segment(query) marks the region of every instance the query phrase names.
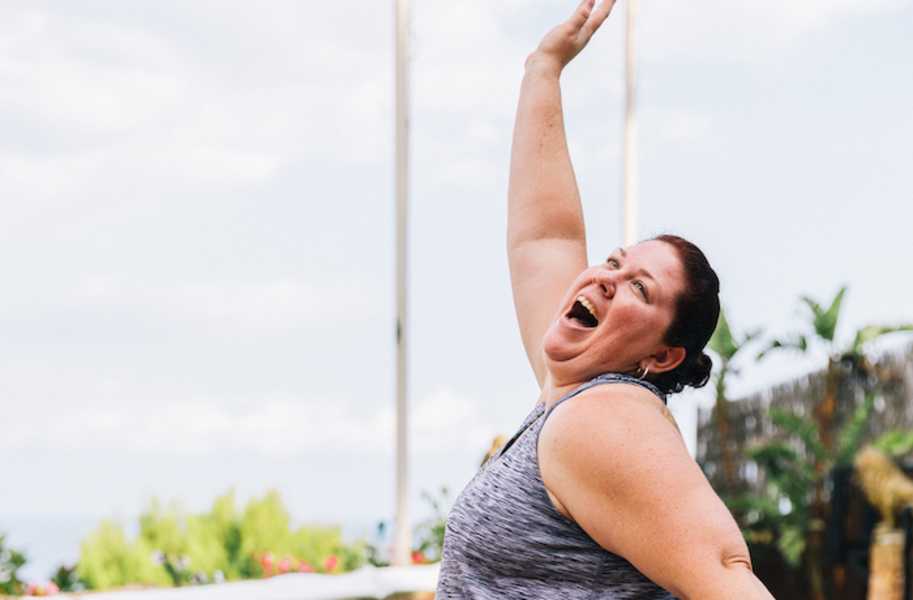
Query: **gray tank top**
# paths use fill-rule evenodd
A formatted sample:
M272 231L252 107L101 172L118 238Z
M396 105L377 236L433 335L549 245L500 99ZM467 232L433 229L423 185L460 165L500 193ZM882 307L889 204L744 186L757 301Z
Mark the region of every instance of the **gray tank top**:
M564 396L546 412L542 403L537 404L499 454L488 460L458 496L448 516L436 599L520 600L569 600L670 600L673 596L647 578L625 559L602 548L578 525L557 511L548 496L539 469L537 443L542 426L552 410L561 403L596 385L620 382L642 385L665 401L665 396L652 384L624 374L608 373L597 377Z

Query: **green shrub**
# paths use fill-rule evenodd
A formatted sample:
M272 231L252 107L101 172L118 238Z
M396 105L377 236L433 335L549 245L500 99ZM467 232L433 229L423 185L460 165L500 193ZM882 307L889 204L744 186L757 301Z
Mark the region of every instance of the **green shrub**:
M155 548L149 546L142 537L133 542L128 541L120 524L113 521L105 520L83 541L77 571L79 578L85 582L88 588L101 590L131 584L154 585L167 585L172 582L161 564L157 564L154 558Z
M18 570L24 566L27 562L27 558L23 552L7 547L4 534L0 534L0 594L18 595L23 593L24 585L18 576Z
M271 491L261 498L251 499L241 514L237 509L233 490L215 500L209 513L186 515L176 503L165 506L155 499L141 515L139 536L135 542L128 542L120 528L106 522L83 544L79 575L90 589L105 589L134 583L177 586L214 581L246 579L297 571L339 572L357 569L366 562L366 548L363 542L347 545L342 543L340 527L308 526L292 529L290 516L277 492Z

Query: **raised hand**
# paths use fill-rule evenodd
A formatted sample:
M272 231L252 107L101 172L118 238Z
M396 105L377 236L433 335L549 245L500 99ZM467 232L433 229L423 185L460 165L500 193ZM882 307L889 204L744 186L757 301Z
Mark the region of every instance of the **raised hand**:
M615 0L601 0L599 6L594 9L597 0L583 0L569 19L555 27L546 34L535 51L528 56L526 64L528 68L531 64L542 65L560 72L586 45L594 33L607 18L615 4Z

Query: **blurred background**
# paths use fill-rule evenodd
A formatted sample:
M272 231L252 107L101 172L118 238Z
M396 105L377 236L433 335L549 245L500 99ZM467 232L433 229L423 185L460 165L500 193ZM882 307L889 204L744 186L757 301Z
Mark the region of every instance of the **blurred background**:
M0 392L3 408L0 535L28 558L17 576L23 581L45 581L59 564L74 565L83 543L103 519L119 519L129 537L141 529L137 519L157 498L185 513L210 512L214 499L234 489L240 507L276 490L291 527L337 524L342 543L376 535L394 511L394 12L389 2L6 2L0 8L0 274ZM742 398L768 402L776 386L801 385L853 347L856 331L867 325L896 326L913 321L910 277L913 107L913 1L899 0L644 2L638 23L640 238L671 231L702 247L722 279L721 297L734 337L758 329L724 391L734 407ZM439 514L422 492L452 498L473 475L496 434L512 434L538 397L514 320L505 252L506 193L511 133L524 60L545 32L570 14L577 2L414 0L411 32L410 316L411 502L416 524ZM621 5L561 78L568 140L585 208L591 261L602 260L620 241L624 14ZM891 333L854 349L873 366L885 355L899 368L895 421L866 430L870 437L909 427L911 334ZM699 451L698 429L712 435L717 394L712 384L669 399L693 454ZM840 382L847 405L833 412L834 427L882 394L870 371L858 393ZM800 330L809 335L806 352L778 351L754 360L775 338L787 345ZM845 286L830 338L813 330ZM783 401L809 417L824 394ZM791 434L767 418L764 441ZM741 452L757 440L744 431L731 445ZM765 482L763 456L749 468ZM783 518L795 511L773 498Z

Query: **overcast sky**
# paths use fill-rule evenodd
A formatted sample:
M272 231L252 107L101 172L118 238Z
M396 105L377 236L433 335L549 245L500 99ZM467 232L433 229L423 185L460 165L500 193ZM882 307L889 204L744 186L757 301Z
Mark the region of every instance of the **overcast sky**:
M3 404L1 531L25 515L135 515L153 494L200 510L232 485L242 498L277 487L298 519L368 520L390 517L393 504L393 14L390 2L29 2L0 6L0 274L0 392ZM913 320L911 260L913 97L913 0L700 1L654 0L642 3L640 32L641 238L670 230L700 244L721 276L723 302L737 331L759 326L778 334L800 325L799 294L829 300L843 283L850 285L839 335L865 324ZM512 433L538 396L514 322L504 244L510 139L523 62L545 31L569 14L576 1L415 1L413 18L411 232L411 372L414 507L422 508L417 492L446 484L459 491L495 433ZM601 260L619 242L623 16L621 6L562 77L568 136L587 216L591 261ZM746 370L732 390L738 396L805 372L821 361L784 356ZM693 408L709 400L707 389L670 399L685 428L693 428Z

